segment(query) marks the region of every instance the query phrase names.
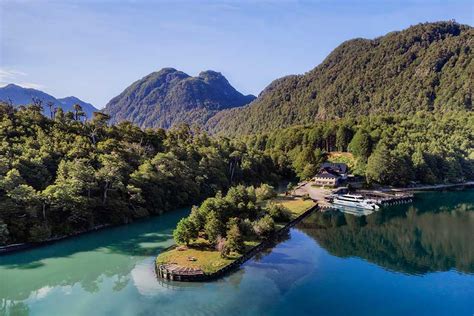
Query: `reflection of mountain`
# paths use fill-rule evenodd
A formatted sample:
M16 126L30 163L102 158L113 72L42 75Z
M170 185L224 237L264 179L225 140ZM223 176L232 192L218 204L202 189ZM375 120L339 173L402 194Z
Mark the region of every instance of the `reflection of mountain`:
M444 271L452 269L467 273L474 273L474 191L436 193L425 193L420 195L417 202L412 206L398 206L375 213L368 216L356 217L352 215L336 212L316 213L300 224L300 228L314 239L332 254L341 257L360 257L392 270L413 274L420 274L437 271Z

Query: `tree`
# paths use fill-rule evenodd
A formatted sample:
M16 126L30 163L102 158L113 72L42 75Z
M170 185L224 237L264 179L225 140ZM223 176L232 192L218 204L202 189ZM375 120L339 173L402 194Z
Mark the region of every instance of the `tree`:
M365 161L367 160L370 154L371 150L371 141L370 136L366 130L359 128L350 143L348 147L349 151L354 154L354 156L361 159Z
M277 222L284 222L289 221L291 217L290 215L290 211L282 205L274 203L270 203L266 206L265 211L266 211L268 215L270 215L273 220Z
M102 202L105 205L107 201L109 191L114 190L124 189L124 183L123 185L124 177L124 172L127 167L127 165L120 156L116 152L111 154L106 154L99 157L101 164L101 168L97 172L97 178L102 182L103 186L102 193L103 191Z
M207 239L211 244L215 244L219 236L222 236L223 226L219 220L218 219L215 212L213 211L207 215L206 222L204 229Z
M255 222L254 223L253 228L256 235L258 236L267 238L273 234L275 230L275 225L274 221L270 215L265 215L265 216Z
M342 152L347 150L347 147L352 137L352 131L347 124L340 124L338 129L336 133L336 144L337 150Z
M197 236L197 231L192 221L191 221L187 218L182 218L178 223L176 228L173 232L173 237L176 243L179 244L183 244L188 245L191 240L196 238Z
M81 105L76 103L76 104L73 105L74 113L74 119L77 121L79 121L80 117L84 115L83 109Z
M232 252L236 252L240 253L242 252L244 248L244 244L241 232L240 231L237 221L233 221L235 222L232 222L227 232L226 237L226 242L225 244L227 251Z
M255 193L257 201L259 202L270 199L276 197L277 194L273 187L265 183L255 189Z
M366 176L368 183L377 183L391 185L406 185L411 179L412 170L409 160L393 154L384 143L379 143L376 149L369 158L367 163Z

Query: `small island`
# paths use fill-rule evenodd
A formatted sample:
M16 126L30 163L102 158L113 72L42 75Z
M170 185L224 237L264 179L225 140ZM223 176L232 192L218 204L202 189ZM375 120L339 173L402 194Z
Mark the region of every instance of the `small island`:
M220 192L214 197L206 199L199 207L193 207L189 216L180 220L173 234L176 244L156 257L156 271L158 277L176 281L202 281L214 279L237 267L261 250L280 233L285 231L316 208L316 203L307 198L299 198L276 193L273 187L267 184L263 184L259 187L238 185L230 188L225 196Z

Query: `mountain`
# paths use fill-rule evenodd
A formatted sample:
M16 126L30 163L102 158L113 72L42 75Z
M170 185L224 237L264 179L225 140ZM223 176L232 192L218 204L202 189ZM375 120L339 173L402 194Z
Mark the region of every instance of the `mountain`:
M203 124L212 116L220 110L242 106L254 100L255 96L249 95L245 96L232 87L224 76L220 73L212 71L201 72L197 77L190 76L185 73L172 68L165 68L157 72L154 72L135 82L127 88L119 95L111 100L103 111L111 116L111 124L127 120L143 128L150 127L168 128L173 125L181 122Z
M31 104L33 99L38 99L42 101L45 115L50 116L50 111L47 105L50 102L54 103L55 107L61 107L65 111L73 111L73 105L77 103L81 105L88 118L92 118L93 112L99 111L94 106L75 97L67 97L62 99L58 99L46 93L36 89L26 88L13 84L8 85L0 88L0 100L3 101L10 102L11 101L14 106L27 105Z
M60 103L62 105L63 109L73 109L74 104L79 104L87 115L88 118L92 118L93 112L97 112L98 110L91 104L83 101L78 98L73 96L68 96L70 97L60 98L62 99L57 99Z
M338 47L317 67L302 75L292 75L275 80L250 104L244 108L221 111L206 123L206 129L213 133L229 135L244 134L273 130L297 124L310 124L320 120L327 120L350 116L391 113L413 113L417 111L432 111L456 109L472 110L472 90L474 86L474 32L473 27L450 22L443 22L419 24L402 31L394 32L372 40L366 39L354 39L343 43Z

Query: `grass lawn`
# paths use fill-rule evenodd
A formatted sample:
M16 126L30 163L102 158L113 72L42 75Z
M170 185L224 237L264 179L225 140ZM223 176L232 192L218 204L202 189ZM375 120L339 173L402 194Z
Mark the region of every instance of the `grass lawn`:
M273 202L280 204L285 207L291 212L292 218L292 219L296 218L306 211L306 210L315 205L315 204L316 203L309 199L308 200L298 199L290 197L288 197L280 196L273 200Z
M158 255L156 262L157 264L174 263L180 265L178 266L193 268L199 268L206 273L212 273L217 271L241 257L241 254L235 253L231 253L227 258L222 258L219 252L209 246L209 244L204 240L200 239L189 245L188 249L184 250L179 250L175 248ZM245 241L246 251L251 248L257 245L260 241ZM190 261L189 257L194 257L197 261Z

